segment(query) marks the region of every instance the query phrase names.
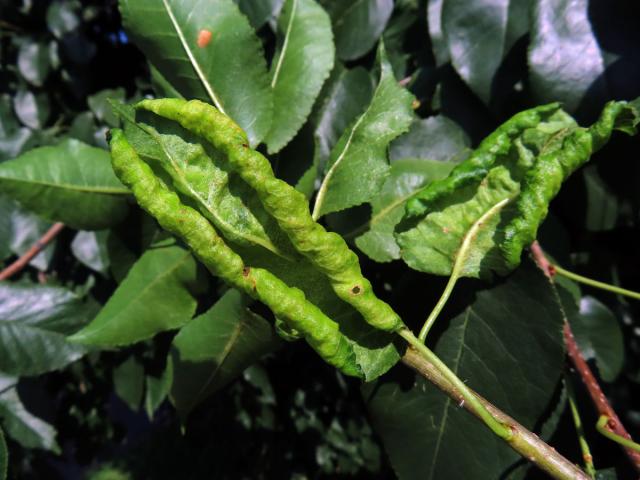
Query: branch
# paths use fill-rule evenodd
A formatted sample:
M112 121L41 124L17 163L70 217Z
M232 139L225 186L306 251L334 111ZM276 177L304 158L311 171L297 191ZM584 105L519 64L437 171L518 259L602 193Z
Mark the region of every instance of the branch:
M41 251L61 232L65 225L62 223L54 223L49 229L32 247L15 261L0 272L0 282L7 279L24 269L33 258Z
M564 341L567 349L567 353L587 390L591 398L593 404L600 416L606 416L609 420L606 426L609 430L619 436L631 441L631 437L608 401L586 361L580 351L570 326L566 319L563 329ZM536 240L531 246L531 251L535 261L552 283L555 272L554 267L550 264L538 242ZM640 472L640 453L630 448L623 448L636 471Z
M533 433L529 431L508 415L477 394L473 392L484 409L488 410L494 418L510 428L512 434L505 440L511 448L554 478L562 480L589 480L589 476L584 473L581 469L565 458ZM464 398L457 388L450 383L435 366L423 358L419 352L410 346L401 360L408 366L424 377L479 419L481 412L477 410L473 403L463 402Z

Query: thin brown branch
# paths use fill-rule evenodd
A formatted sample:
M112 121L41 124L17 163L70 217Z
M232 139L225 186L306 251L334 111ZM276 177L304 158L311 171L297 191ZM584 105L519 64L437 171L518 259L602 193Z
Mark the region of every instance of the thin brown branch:
M605 415L609 420L607 426L610 431L629 440L632 440L630 435L627 431L606 397L589 366L580 351L569 323L565 321L563 329L564 340L568 355L577 372L588 392L593 404L600 416ZM552 282L555 274L552 266L546 257L542 249L536 240L531 246L532 255L537 264ZM625 453L637 471L640 472L640 453L630 448L624 448Z
M24 269L33 258L41 251L61 232L65 225L62 223L56 223L49 228L49 229L32 247L15 261L0 272L0 282L7 279Z
M589 476L532 432L528 430L508 415L474 392L482 404L497 420L510 427L512 434L506 441L511 448L554 478L564 480L589 480ZM404 363L424 377L450 397L457 403L478 418L480 413L468 402L464 402L461 394L439 371L412 348L408 348L402 359Z

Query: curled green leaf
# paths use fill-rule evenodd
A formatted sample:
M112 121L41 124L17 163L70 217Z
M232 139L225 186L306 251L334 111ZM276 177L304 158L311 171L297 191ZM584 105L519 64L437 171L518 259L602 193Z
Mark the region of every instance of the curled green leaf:
M268 271L261 268L247 267L239 255L229 248L210 223L198 212L181 201L177 194L168 188L154 173L150 166L145 163L131 146L121 130L112 130L111 144L113 169L125 185L129 186L140 206L156 218L162 227L184 240L198 258L211 272L250 296L263 302L279 317L285 319L291 327L303 332L308 343L330 364L353 376L362 376L347 339L340 332L338 324L326 316L318 307L307 301L302 291L288 286ZM231 130L238 133L232 124Z

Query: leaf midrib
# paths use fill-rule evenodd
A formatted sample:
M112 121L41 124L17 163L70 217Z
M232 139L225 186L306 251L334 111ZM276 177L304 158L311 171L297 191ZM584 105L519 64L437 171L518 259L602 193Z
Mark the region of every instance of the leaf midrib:
M286 31L281 53L275 68L274 71L274 75L272 80L271 85L272 90L276 88L277 83L284 59L288 50L289 41L291 34L296 13L297 13L298 0L292 0L293 2L292 8L289 20Z
M180 42L191 63L193 68L196 72L200 81L211 99L220 112L226 115L225 111L220 100L215 93L213 88L207 80L201 67L189 46L184 33L180 27L172 9L171 8L167 0L162 0L164 8L174 28Z
M129 190L115 187L83 186L65 183L53 183L49 181L41 180L22 179L13 177L0 177L0 183L7 182L21 183L29 185L39 185L55 189L59 189L69 191L88 193L116 195L127 195L131 193Z
M110 318L115 318L121 316L122 314L130 309L132 304L136 303L140 303L142 297L146 295L149 290L159 283L163 279L171 274L180 267L181 267L183 263L191 257L190 252L185 251L182 257L178 259L168 268L155 277L152 281L148 282L142 290L132 299L128 301L126 306L120 310L116 315ZM98 328L90 332L90 336L93 336L105 329L110 323L109 321ZM84 338L89 337L85 333Z

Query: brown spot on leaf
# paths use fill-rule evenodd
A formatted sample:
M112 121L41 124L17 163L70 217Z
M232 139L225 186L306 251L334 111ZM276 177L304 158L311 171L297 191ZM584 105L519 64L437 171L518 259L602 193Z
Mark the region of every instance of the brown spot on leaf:
M249 275L251 270L250 267L246 266L243 269L242 274L244 277L248 277Z
M354 295L358 295L362 292L362 288L359 286L357 285L353 287L352 286L351 293Z
M210 42L212 38L212 32L208 30L204 29L199 31L197 39L197 43L198 47L203 48L207 46Z

